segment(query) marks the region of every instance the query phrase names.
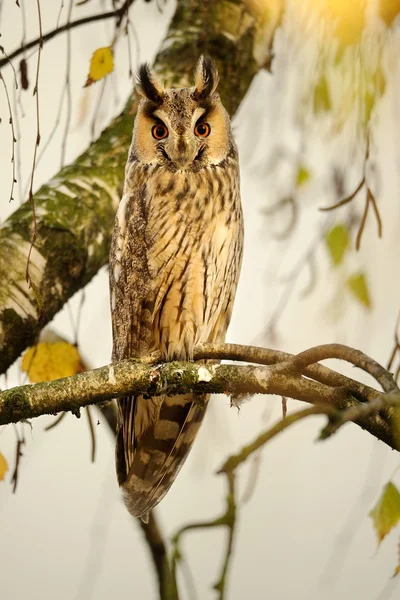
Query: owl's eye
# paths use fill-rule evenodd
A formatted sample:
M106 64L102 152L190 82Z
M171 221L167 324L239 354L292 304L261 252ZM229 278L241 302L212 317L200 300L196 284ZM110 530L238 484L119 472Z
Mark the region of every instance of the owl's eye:
M166 126L162 124L158 124L154 125L152 129L152 134L155 139L160 140L166 138L168 135L168 130Z
M197 124L194 130L195 135L196 135L203 138L207 137L210 133L211 132L211 128L209 124L204 122L202 122Z

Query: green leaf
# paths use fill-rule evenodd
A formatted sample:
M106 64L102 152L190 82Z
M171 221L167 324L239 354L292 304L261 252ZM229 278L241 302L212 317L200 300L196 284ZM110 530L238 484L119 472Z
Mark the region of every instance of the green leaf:
M331 102L328 87L327 81L325 76L321 76L319 80L314 89L314 110L316 114L323 111L329 111L331 107Z
M344 255L346 251L349 246L350 242L348 231L346 225L340 224L334 227L326 234L325 241L331 258L334 266L338 266L342 262Z
M369 514L372 519L377 535L379 545L383 539L400 520L400 494L397 488L393 483L389 482L385 487L380 498L375 506Z
M311 175L309 171L304 165L300 165L297 172L296 181L297 186L300 186L304 184L310 179Z
M366 307L369 308L372 306L370 297L365 273L360 273L350 276L347 280L347 285L350 291L357 300Z

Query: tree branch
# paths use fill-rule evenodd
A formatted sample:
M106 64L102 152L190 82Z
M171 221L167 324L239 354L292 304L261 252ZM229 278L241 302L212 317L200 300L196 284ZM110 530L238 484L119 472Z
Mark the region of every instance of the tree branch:
M400 449L397 421L397 412L391 407L398 406L399 387L390 383L390 393L385 394L319 365L310 366L310 362L323 358L333 357L349 360L367 372L374 371L377 378L386 383L386 379L382 379L384 369L372 359L354 349L335 344L317 347L291 357L282 353L280 357L272 350L250 347L247 352L244 346L210 344L201 346L195 353L195 358L243 360L250 362L275 360L271 366L260 365L206 364L178 362L155 364L161 357L156 353L141 360L136 359L126 360L91 371L83 372L67 378L9 389L0 393L0 425L33 418L44 414L71 411L78 416L80 409L85 406L129 395L157 396L178 394L193 390L200 395L206 393L219 393L236 395L269 394L288 397L317 405L329 419L329 423L353 421L393 448ZM346 420L341 421L342 410L353 410L347 414ZM321 375L325 380L329 379L333 384L318 381ZM374 401L379 412L369 409ZM356 389L358 398L351 391ZM385 372L389 381L391 375Z

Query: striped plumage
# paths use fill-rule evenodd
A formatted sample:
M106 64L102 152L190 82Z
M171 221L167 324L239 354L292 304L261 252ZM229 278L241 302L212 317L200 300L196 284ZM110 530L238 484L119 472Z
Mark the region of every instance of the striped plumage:
M229 118L215 90L219 78L212 60L201 58L196 69L194 88L164 89L146 67L141 68L139 91L143 95L136 118L132 143L126 167L124 193L116 217L110 257L110 285L113 333L113 360L141 356L160 349L166 359L191 360L195 344L208 341L224 341L231 314L241 265L243 234L237 150L231 133ZM116 453L117 473L128 509L134 515L145 519L149 510L161 500L173 482L191 447L203 417L206 403L194 403L192 393L183 396L150 398L136 397L124 398L118 401L119 414Z

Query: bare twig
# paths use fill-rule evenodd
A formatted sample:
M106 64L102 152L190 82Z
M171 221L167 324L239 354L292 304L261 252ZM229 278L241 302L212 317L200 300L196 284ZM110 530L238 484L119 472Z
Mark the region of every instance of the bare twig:
M37 151L41 139L40 130L39 90L39 77L41 53L43 47L42 30L41 10L40 5L40 0L37 0L37 6L39 30L40 34L39 39L39 47L37 64L35 86L32 94L36 97L36 137L34 149L29 192L29 200L32 206L33 228L31 243L27 259L26 270L26 280L30 287L33 287L33 283L30 274L30 260L31 254L37 235L37 223L35 207L35 201L33 193L33 186L36 163ZM41 304L39 300L37 304ZM39 294L38 289L36 294Z
M344 411L334 420L330 421L322 431L320 435L321 439L326 439L336 432L342 425L348 422L352 422L367 418L373 414L391 408L400 408L400 392L394 393L380 394L373 400L370 403L352 407ZM400 430L399 423L398 423L396 428ZM398 435L400 431L396 431Z
M15 456L15 465L13 473L11 478L11 482L13 486L13 493L15 493L17 488L20 464L21 459L23 455L22 452L22 448L25 443L25 439L23 435L20 439L18 432L17 433L16 453Z
M382 222L380 214L377 205L376 200L369 187L367 189L364 211L360 223L356 239L356 250L360 249L362 235L364 231L370 203L372 207L377 221L378 237L381 238L382 236Z
M55 427L60 424L65 417L67 413L65 412L63 412L49 425L44 428L45 431L49 431Z
M367 190L367 193L365 201L365 205L363 213L360 222L356 238L355 246L357 251L360 249L361 240L367 219L369 208L370 203L369 198L369 190Z
M61 147L61 158L60 165L62 169L65 163L66 146L69 129L71 121L72 111L72 100L70 76L71 64L71 30L69 29L67 33L67 57L66 74L65 87L67 102L67 112L63 137ZM71 23L71 18L73 6L73 0L71 0L68 8L67 23Z
M96 438L95 431L93 423L92 416L90 411L90 407L86 407L86 411L88 422L90 435L92 451L91 452L91 462L93 463L95 462L96 450Z
M9 113L9 123L11 128L12 140L11 160L12 166L12 179L10 195L9 201L11 202L14 198L13 196L15 183L17 182L16 175L15 152L15 146L17 139L15 134L13 118L10 100L6 84L1 72L0 73L0 79L3 84L6 96Z
M59 28L59 24L61 16L64 6L64 0L61 0L60 6L57 18L56 27L57 30Z
M133 65L132 64L131 45L130 41L128 25L129 25L129 20L127 20L125 27L125 35L127 42L128 62L129 65L128 76L131 79L133 79L134 75Z
M366 223L370 205L371 205L376 218L378 231L378 237L382 238L382 221L375 198L367 182L366 173L366 166L369 159L370 144L369 139L369 134L367 134L366 150L363 168L363 177L355 190L348 196L333 205L326 207L321 207L319 211L332 211L351 202L358 194L364 185L366 186L366 193L364 210L359 225L355 244L356 250L360 250L361 241Z
M22 191L22 163L21 159L22 137L20 125L18 112L18 108L20 108L22 112L22 116L24 116L23 111L22 105L18 97L18 92L14 85L12 89L13 93L13 109L15 117L15 126L16 138L18 142L15 147L15 156L16 176L18 187L19 205L21 205L23 196Z
M320 207L319 210L322 211L330 211L335 210L335 209L347 204L353 200L365 184L365 173L360 182L356 188L352 193L333 205L326 207Z
M387 370L391 372L394 365L395 359L398 354L400 355L400 345L399 332L398 334L400 323L400 311L399 311L396 322L395 326L394 337L394 344L388 363ZM400 363L395 371L394 375L394 379L397 383L399 378L400 372Z
M377 223L378 237L381 238L383 229L382 220L380 215L375 197L372 193L370 189L369 188L367 192L369 200L369 201L372 205L376 219Z

